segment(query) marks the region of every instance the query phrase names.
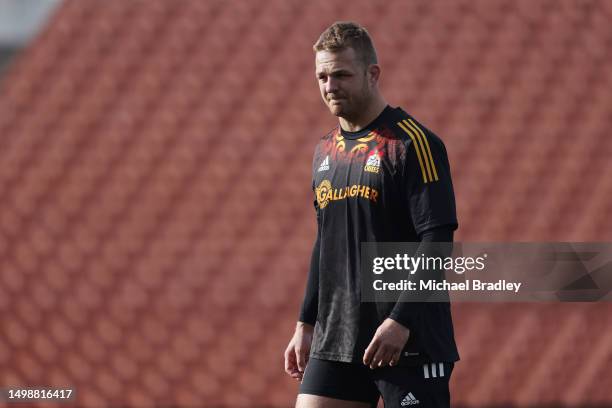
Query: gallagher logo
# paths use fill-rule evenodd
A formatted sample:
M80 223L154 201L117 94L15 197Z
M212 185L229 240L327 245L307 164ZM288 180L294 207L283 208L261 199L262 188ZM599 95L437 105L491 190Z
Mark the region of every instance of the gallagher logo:
M316 198L320 209L327 207L330 201L343 200L343 199L360 197L376 203L379 194L378 191L368 186L357 184L340 188L333 188L329 180L323 180L315 190Z

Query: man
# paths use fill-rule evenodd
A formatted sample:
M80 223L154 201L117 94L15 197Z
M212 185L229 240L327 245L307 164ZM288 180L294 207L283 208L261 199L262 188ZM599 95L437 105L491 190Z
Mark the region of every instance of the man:
M401 301L385 304L360 302L360 243L365 242L451 242L457 223L449 163L444 145L438 137L401 109L389 107L378 87L381 71L373 44L367 31L356 23L338 21L323 32L313 48L316 54L316 74L323 100L333 115L339 117L339 126L322 138L315 149L313 165L313 185L318 226L318 232L312 255L306 291L295 333L285 352L285 371L301 383L296 407L375 407L381 395L386 407L444 407L450 404L448 383L454 364L459 358L455 344L449 303L405 302Z

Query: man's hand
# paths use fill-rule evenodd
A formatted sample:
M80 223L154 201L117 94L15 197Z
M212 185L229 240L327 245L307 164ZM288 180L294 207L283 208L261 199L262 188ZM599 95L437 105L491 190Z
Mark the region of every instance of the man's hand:
M284 354L285 362L285 371L293 378L301 382L307 364L311 346L314 326L298 321L295 332L286 349Z
M372 369L388 365L392 366L398 363L401 356L401 352L409 338L410 330L394 320L387 318L378 328L371 342L365 351L363 358L363 362Z

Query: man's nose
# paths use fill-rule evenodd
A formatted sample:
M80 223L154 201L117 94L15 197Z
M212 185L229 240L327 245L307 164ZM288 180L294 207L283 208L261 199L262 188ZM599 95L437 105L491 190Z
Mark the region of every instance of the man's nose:
M336 80L336 79L329 77L326 83L325 87L326 93L333 93L337 92L338 88L338 83Z

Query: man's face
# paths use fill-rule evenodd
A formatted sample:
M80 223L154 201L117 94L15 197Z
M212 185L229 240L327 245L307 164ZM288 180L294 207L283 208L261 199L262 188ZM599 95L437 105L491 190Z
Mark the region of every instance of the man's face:
M350 47L339 52L321 51L316 52L316 75L322 97L333 115L349 119L357 117L367 106L371 97L371 87L369 83L366 68L363 63L357 58L354 50Z

